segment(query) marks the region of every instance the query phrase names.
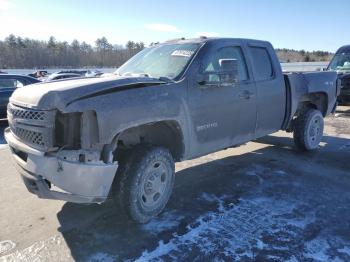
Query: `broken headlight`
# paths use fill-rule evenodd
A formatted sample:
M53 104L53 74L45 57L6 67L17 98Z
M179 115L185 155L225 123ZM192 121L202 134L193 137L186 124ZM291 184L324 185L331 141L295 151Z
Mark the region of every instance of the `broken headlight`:
M81 143L80 139L81 135L81 117L82 113L62 113L58 112L56 116L55 131L55 141L56 146L61 147L66 147L74 149L80 148Z

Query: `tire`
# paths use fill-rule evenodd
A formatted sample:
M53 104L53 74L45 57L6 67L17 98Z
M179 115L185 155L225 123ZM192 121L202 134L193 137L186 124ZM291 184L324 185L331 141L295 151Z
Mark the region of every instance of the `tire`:
M295 121L294 130L293 134L294 142L297 148L302 151L309 151L317 149L322 139L323 135L324 125L324 121L323 116L321 112L315 109L308 109L302 113L297 117Z
M167 149L160 147L154 147L143 145L137 147L130 152L120 164L120 168L118 168L117 177L118 175L115 197L125 214L134 221L140 223L146 223L152 218L156 216L163 210L169 199L173 189L175 177L175 167L173 157Z

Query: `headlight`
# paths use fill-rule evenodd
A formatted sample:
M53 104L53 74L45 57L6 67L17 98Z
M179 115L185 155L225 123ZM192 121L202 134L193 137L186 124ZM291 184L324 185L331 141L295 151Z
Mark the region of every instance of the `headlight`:
M56 119L56 127L55 132L56 142L56 146L61 147L65 147L73 149L89 149L98 142L98 128L97 119L95 111L87 111L82 113L81 112L73 113L58 113Z

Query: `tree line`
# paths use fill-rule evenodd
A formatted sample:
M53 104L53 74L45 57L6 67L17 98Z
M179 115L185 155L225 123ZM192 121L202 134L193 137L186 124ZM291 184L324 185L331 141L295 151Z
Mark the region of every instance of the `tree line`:
M277 54L281 62L311 62L326 61L330 61L333 55L333 53L325 51L310 51L300 50L288 49L284 48L282 49L276 49Z
M128 41L125 46L110 43L106 37L97 38L94 45L74 40L70 43L63 41L58 41L55 37L51 36L48 41L37 40L33 39L25 38L13 35L10 35L2 41L0 39L0 68L4 69L19 68L56 68L54 67L67 68L98 67L118 67L131 57L140 51L145 48L145 43L141 42ZM329 52L321 51L310 51L287 49L276 49L277 54L281 62L299 62L322 61L329 61L333 54Z
M52 68L56 67L67 68L96 67L118 67L131 57L146 47L143 42L128 41L125 46L112 44L108 41L106 37L102 37L96 40L94 46L82 41L74 40L70 43L63 41L58 41L52 36L46 41L24 38L14 35L10 35L0 42L0 68L6 69L15 68Z

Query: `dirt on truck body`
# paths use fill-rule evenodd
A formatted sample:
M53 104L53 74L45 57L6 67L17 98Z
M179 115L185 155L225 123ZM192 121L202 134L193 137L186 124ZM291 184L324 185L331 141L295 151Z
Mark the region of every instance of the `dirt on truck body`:
M245 39L199 38L173 40L144 49L118 69L113 76L57 81L21 88L12 95L8 109L9 128L5 130L5 136L28 190L42 198L57 199L80 203L100 203L111 197L115 200L117 207L138 222L146 222L162 211L170 196L175 181L174 162L190 159L233 146L282 130L293 132L296 146L301 150L315 150L321 140L324 126L323 118L335 110L336 98L339 93L335 72L302 73L282 74L281 66L270 42Z

